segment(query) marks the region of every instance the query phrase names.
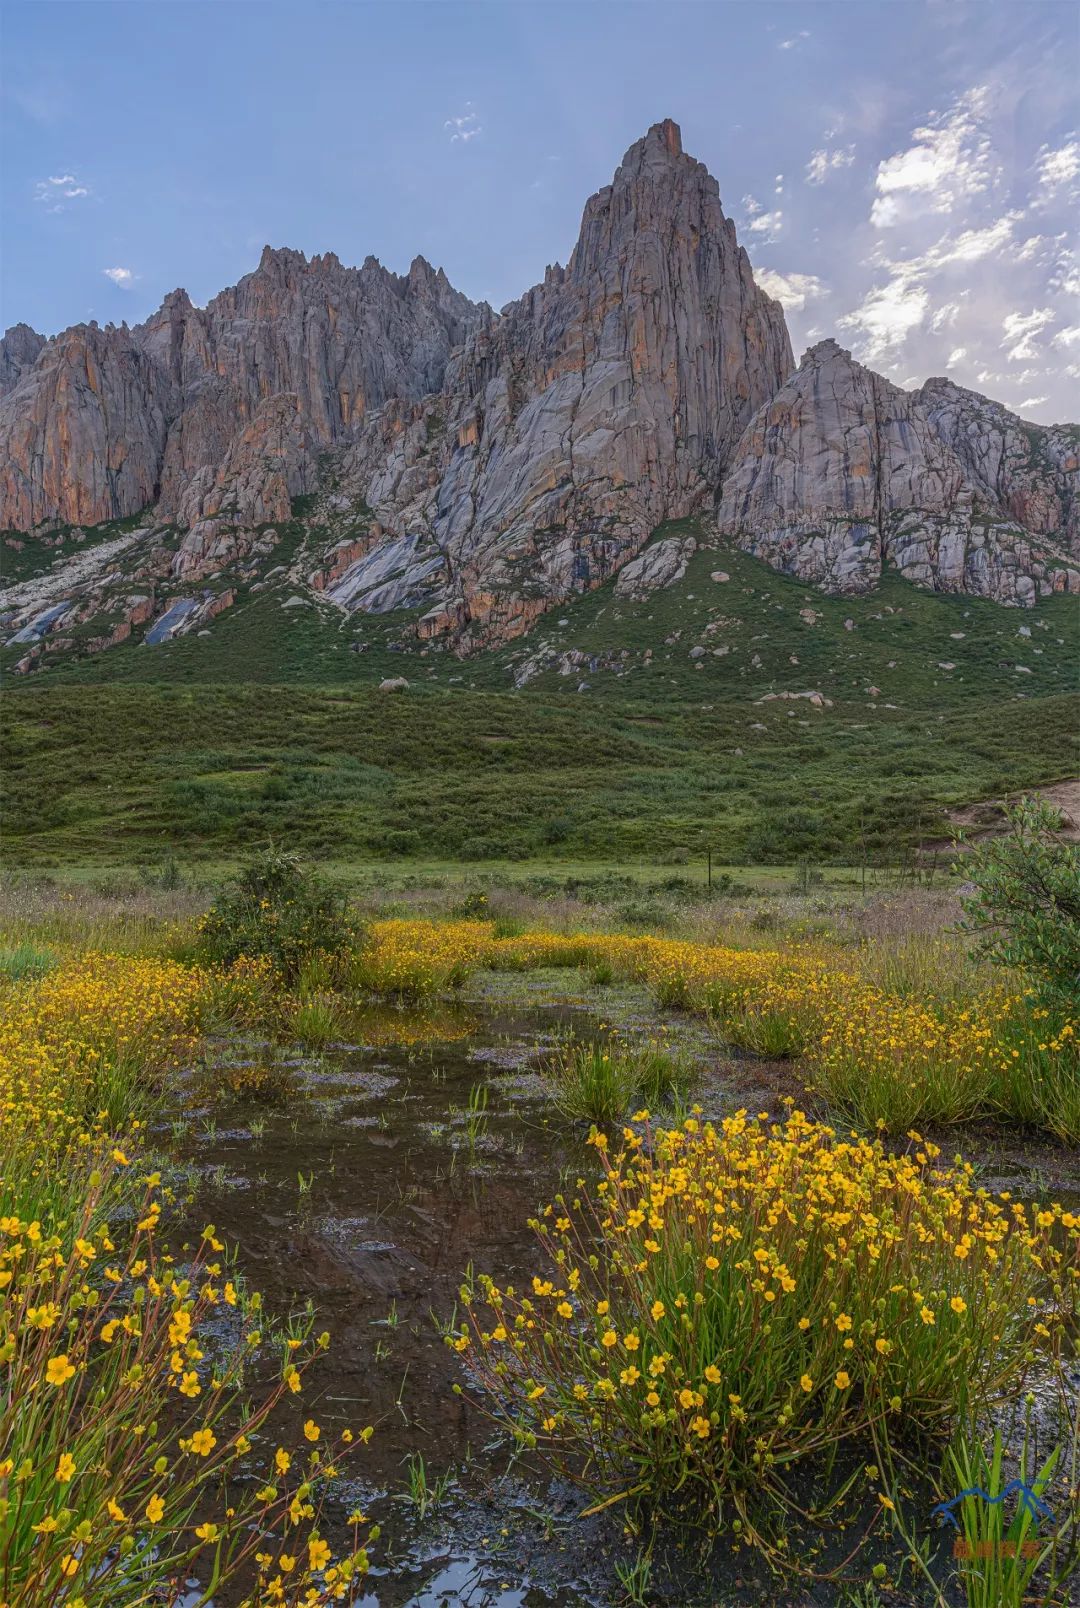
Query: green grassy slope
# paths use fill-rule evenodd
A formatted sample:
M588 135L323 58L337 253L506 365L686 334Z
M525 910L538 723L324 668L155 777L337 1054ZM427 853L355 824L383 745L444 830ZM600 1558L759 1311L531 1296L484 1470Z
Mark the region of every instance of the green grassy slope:
M150 649L134 642L89 659L63 662L8 687L2 704L6 856L12 864L149 860L167 850L214 861L272 834L328 857L665 859L710 848L725 861L853 860L936 830L940 806L1056 779L1076 771L1076 600L1054 597L1029 612L921 592L892 576L868 598L829 598L737 552L701 549L679 583L636 604L616 597L610 584L544 618L528 638L468 660L408 645L405 617L344 617L324 604L283 609L294 582L243 595L209 632ZM765 694L813 690L832 702L824 710ZM407 694L379 694L377 682L390 673L408 677ZM516 690L526 660L537 672Z
M1076 599L1054 596L1032 610L1007 609L979 599L922 592L891 575L867 598L830 598L738 552L702 547L681 581L639 603L618 599L610 584L543 617L528 638L463 662L432 647L396 652L393 643L409 646L414 615L350 616L307 595L302 607L282 607L298 590L288 575L259 593L240 586L237 604L213 622L210 631L148 649L138 640L81 661L58 658L46 671L50 680L230 684L240 681L364 686L403 672L410 680L500 690L513 686L513 672L547 644L554 654L574 650L612 665L584 666L562 676L554 667L530 683L531 690L564 690L586 680L593 696L650 701L750 701L770 691L818 689L833 699L864 700L867 687L880 688L879 706L890 702L909 710L950 710L972 699L1006 699L1075 690L1080 637ZM286 527L269 563L288 564L300 539L296 527ZM665 526L656 535L697 533L693 524ZM813 626L800 616L808 607L820 616ZM688 656L697 643L709 650L697 661ZM709 580L718 570L731 576L726 584Z

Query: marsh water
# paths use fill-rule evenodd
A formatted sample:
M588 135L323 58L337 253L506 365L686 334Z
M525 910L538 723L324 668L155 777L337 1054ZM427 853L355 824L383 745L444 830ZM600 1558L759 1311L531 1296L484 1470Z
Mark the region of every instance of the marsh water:
M617 1571L631 1565L646 1538L619 1505L590 1519L579 1517L588 1500L541 1467L513 1464L497 1428L470 1398L468 1367L442 1340L467 1268L520 1284L542 1269L528 1221L564 1180L595 1170L585 1131L558 1114L544 1063L558 1035L603 1036L615 1020L622 1031L666 1032L686 1043L702 1066L698 1095L709 1116L744 1107L782 1114L779 1098L800 1088L789 1067L731 1058L688 1019L658 1017L644 999L616 989L587 993L532 975L458 1002L408 1010L374 1009L356 1013L346 1044L283 1056L256 1041L225 1043L193 1082L176 1135L197 1182L194 1212L235 1244L243 1273L278 1315L313 1306L332 1346L309 1378L292 1432L311 1414L329 1431L374 1425L374 1438L353 1457L324 1524L330 1539L345 1543L344 1515L357 1505L382 1528L362 1602L369 1608L563 1608L625 1602ZM707 1554L700 1535L679 1532L655 1550L651 1599L675 1603L833 1604L836 1588L784 1584L726 1548ZM1021 1188L1047 1161L1006 1149L986 1155L987 1182Z

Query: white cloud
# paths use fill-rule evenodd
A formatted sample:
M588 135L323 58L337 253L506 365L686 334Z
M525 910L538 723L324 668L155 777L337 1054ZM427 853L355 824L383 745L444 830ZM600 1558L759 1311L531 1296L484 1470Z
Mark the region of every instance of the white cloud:
M778 209L770 212L760 212L750 220L747 226L749 232L765 236L764 244L773 241L781 230L784 216L783 211Z
M784 305L796 351L812 343L809 325L850 345L858 358L898 381L946 372L1014 408L1024 398L1027 418L1075 418L1080 348L1080 319L1070 296L1080 296L1080 254L1075 248L1073 188L1080 192L1080 129L1056 126L1063 94L999 73L935 102L925 98L907 123L894 123L900 96L883 96L877 108L846 108L843 120L823 109L818 138L800 159L773 163L786 170L785 197L775 197L760 177L754 202L738 212L740 234L751 253L777 266L754 277ZM819 193L848 206L842 251L827 250L827 226L816 233ZM754 252L776 227L764 213L783 206L783 228L774 246ZM869 178L869 195L855 217L856 174ZM805 294L816 275L823 281L820 293Z
M471 102L467 102L461 114L451 116L444 121L444 129L449 132L451 143L467 143L483 132L483 127Z
M1054 321L1056 315L1054 309L1045 307L1033 309L1028 315L1015 312L1006 315L1002 322L1005 338L1000 344L1010 361L1031 360L1037 356L1037 337L1046 326Z
M86 198L91 194L90 188L73 173L63 173L38 181L35 186L35 201L46 206L49 212L63 212L66 203Z
M796 34L778 42L777 48L783 51L788 51L796 47L804 40L810 37L809 31L805 30L801 30Z
M936 309L932 317L930 326L932 331L937 333L955 323L960 311L959 302L948 302Z
M786 273L777 272L766 268L755 270L754 277L757 284L768 295L782 302L788 311L802 311L808 302L819 298L826 293L826 286L815 276L796 272Z
M852 145L832 150L825 148L814 150L806 167L806 179L809 184L823 184L830 172L850 167L855 161L855 147Z
M1050 290L1071 297L1080 296L1080 261L1075 253L1067 250L1062 253L1048 282Z
M1080 176L1080 139L1073 137L1060 147L1055 150L1046 145L1042 147L1036 160L1037 178L1041 199L1067 185Z
M898 275L888 283L871 289L858 307L838 320L840 327L855 331L859 339L859 355L871 362L890 356L900 348L910 333L924 323L930 302L927 291L920 285L911 283L904 275Z
M1018 213L1004 215L986 228L964 230L954 238L944 237L920 259L913 259L911 266L922 271L932 271L951 264L974 262L998 251L1010 240Z
M948 111L937 115L912 131L912 145L880 161L875 180L876 193L870 220L879 229L892 227L928 212L948 212L960 201L985 192L1001 173L985 125L990 110L990 95L986 87L976 87L962 94Z
M1048 396L1043 396L1029 397L1022 400L1018 405L1018 410L1021 411L1028 408L1032 408L1040 406L1047 402Z
M751 194L745 194L742 199L742 206L747 215L751 217L759 213L763 210L762 204Z
M1051 236L1039 234L1034 234L1025 239L1017 248L1015 252L1015 262L1026 262L1044 258L1055 245L1059 245L1066 237L1065 235Z
M102 270L104 276L110 279L115 286L121 289L131 289L135 277L132 270L126 267L111 267Z

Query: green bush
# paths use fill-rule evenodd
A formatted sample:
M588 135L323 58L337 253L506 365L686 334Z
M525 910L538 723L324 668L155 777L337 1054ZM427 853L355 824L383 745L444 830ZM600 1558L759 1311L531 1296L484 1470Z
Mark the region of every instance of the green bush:
M1004 836L976 847L959 865L974 891L962 898L964 931L977 935L977 952L995 963L1021 971L1046 995L1075 1002L1080 996L1080 848L1061 837L1059 813L1037 799L1027 798L1006 810L1010 830Z
M347 913L345 896L318 876L293 855L271 846L250 860L220 892L201 926L197 948L201 959L217 965L229 965L241 957L266 958L280 982L295 985L305 967L317 957L325 957L331 969L344 967L364 935Z

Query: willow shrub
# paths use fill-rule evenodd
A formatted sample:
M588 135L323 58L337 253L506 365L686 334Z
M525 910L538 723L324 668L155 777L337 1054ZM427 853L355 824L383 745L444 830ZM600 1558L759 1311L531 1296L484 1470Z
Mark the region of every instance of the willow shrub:
M796 1111L780 1126L738 1115L715 1127L691 1119L678 1131L625 1130L622 1152L610 1160L603 1136L594 1136L604 1173L592 1191L579 1179L574 1197L559 1196L534 1225L545 1266L526 1290L499 1286L486 1277L462 1292L468 1317L448 1341L467 1356L494 1412L600 1502L624 1493L750 1526L760 1497L790 1501L792 1477L808 1458L829 1458L846 1441L891 1442L940 1430L1016 1384L1038 1347L1056 1347L1064 1320L1077 1307L1080 1220L1058 1208L1034 1211L977 1190L970 1167L939 1168L936 1148L918 1141L911 1156L888 1156L877 1141L843 1142Z
M240 960L266 959L279 983L291 986L297 982L305 968L320 959L346 967L364 934L348 914L345 894L325 882L293 855L272 848L253 858L219 894L199 925L196 953L201 960L225 968Z

